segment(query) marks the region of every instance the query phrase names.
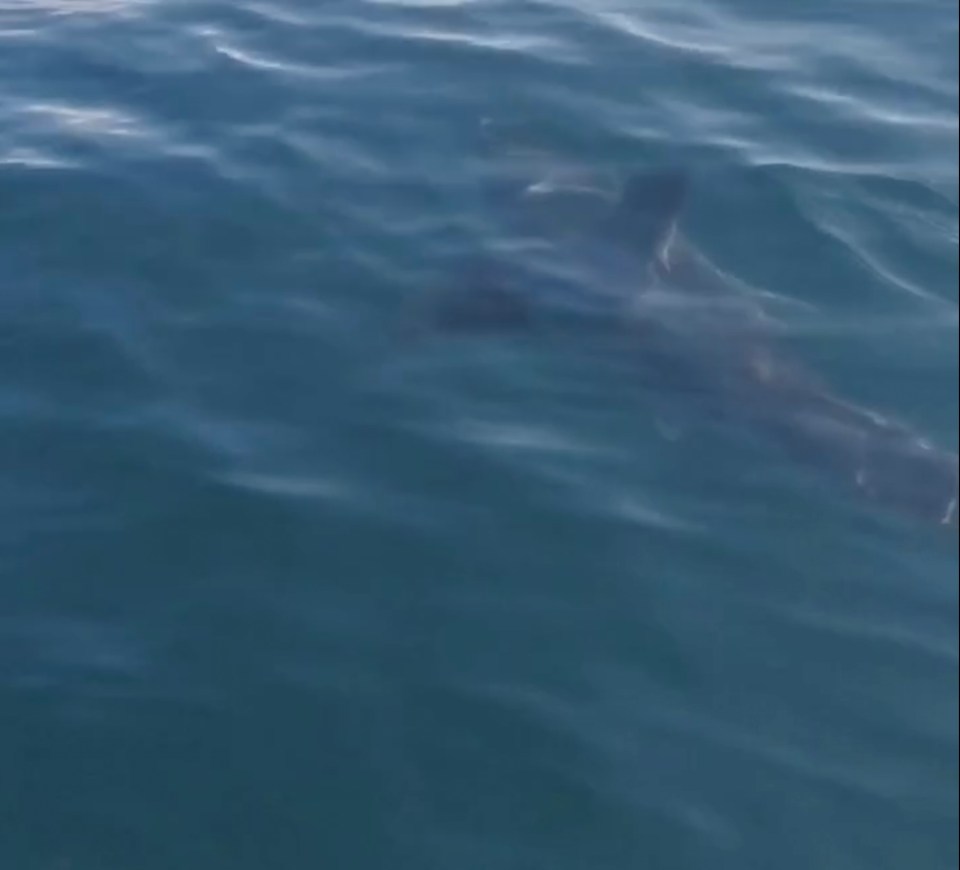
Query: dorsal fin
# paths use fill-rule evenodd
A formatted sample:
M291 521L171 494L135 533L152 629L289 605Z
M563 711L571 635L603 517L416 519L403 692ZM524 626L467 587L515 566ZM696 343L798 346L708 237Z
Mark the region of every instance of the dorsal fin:
M687 195L689 177L680 170L669 169L632 175L627 181L608 224L609 229L619 241L646 253L651 257L665 262L669 246L674 234L676 225Z

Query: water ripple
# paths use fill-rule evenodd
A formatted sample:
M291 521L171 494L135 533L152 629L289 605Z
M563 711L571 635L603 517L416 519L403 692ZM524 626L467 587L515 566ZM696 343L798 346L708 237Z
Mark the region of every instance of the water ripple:
M0 852L3 867L427 867L621 870L625 867L956 867L956 546L922 530L868 513L680 395L637 368L635 350L591 335L555 341L516 335L405 344L398 336L425 294L484 283L483 255L513 256L521 246L484 196L491 177L618 179L649 165L690 166L693 185L681 229L772 322L768 338L852 399L911 421L933 442L957 444L957 8L940 0L766 5L748 0L534 0L241 0L0 0L0 447L0 745L8 746L0 803L12 809ZM657 308L688 331L712 323L686 352L743 346L716 325L718 306ZM576 206L548 215L562 233L585 221Z

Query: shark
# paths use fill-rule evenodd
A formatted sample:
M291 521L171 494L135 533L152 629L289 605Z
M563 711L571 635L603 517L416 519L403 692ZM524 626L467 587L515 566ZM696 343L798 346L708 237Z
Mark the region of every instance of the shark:
M615 187L588 178L558 174L499 183L491 188L498 213L511 215L503 238L471 264L457 286L430 295L420 323L431 334L470 335L596 329L618 338L650 388L691 399L709 418L747 427L795 461L820 471L866 501L927 523L955 530L958 524L958 454L938 446L906 424L836 394L827 383L784 353L763 295L717 267L687 237L680 225L691 195L691 174L674 166L636 171Z

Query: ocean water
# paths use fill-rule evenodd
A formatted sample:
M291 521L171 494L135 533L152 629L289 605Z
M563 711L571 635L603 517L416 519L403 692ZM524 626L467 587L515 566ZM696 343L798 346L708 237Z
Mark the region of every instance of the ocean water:
M758 0L419 0L3 0L0 4L0 869L9 870L283 870L949 870L958 866L957 534L865 505L744 433L709 424L682 394L665 398L639 380L603 337L548 341L507 333L407 344L397 328L427 290L470 283L470 262L495 232L476 190L487 165L521 149L603 174L669 163L695 178L682 226L688 239L728 273L767 296L786 348L847 398L907 423L946 451L957 452L958 115L957 4L943 0L763 3ZM503 148L480 154L491 122Z

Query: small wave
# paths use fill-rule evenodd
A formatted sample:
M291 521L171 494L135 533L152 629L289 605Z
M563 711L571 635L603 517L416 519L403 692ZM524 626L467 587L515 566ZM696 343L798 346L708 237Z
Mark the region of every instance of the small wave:
M36 102L21 108L21 114L26 116L28 125L55 130L67 135L79 134L86 136L147 137L151 135L149 127L143 118L119 109L100 106L85 106L76 104Z
M948 665L956 666L959 660L957 647L918 631L914 631L904 624L870 622L863 618L804 608L793 608L783 614L783 618L806 629L855 643L870 643L889 647L898 653L918 654Z
M122 17L130 17L158 4L162 0L0 0L0 14L20 14L24 19L28 16L35 20L43 16L62 17L97 16Z
M30 169L76 169L82 166L80 162L54 153L31 147L18 147L14 146L0 152L0 165Z
M513 423L494 423L489 421L464 419L456 422L451 428L451 432L457 437L468 442L489 447L514 451L560 455L590 455L602 452L598 448L572 436L542 426Z
M220 481L257 493L280 497L284 499L314 501L325 503L349 504L358 502L358 492L355 487L343 481L327 477L257 472L234 471L220 475Z
M958 129L957 116L946 111L931 110L924 112L913 110L905 106L891 106L879 104L847 93L842 93L822 85L817 86L808 84L788 83L785 87L786 92L795 96L842 111L846 118L854 117L866 122L880 125L905 126L915 130L943 131L956 133Z

